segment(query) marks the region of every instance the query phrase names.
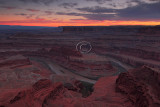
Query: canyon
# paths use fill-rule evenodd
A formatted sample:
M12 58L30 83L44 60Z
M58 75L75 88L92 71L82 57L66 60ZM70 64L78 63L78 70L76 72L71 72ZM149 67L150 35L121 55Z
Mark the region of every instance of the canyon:
M97 27L89 26L87 27L63 26L57 28L41 29L34 31L26 30L0 30L3 34L0 38L0 107L14 107L19 105L22 107L77 107L156 107L160 106L160 97L159 93L160 83L160 26L112 26L108 27L102 26ZM92 48L87 54L77 50L76 49L77 44L83 41L86 41L90 43Z

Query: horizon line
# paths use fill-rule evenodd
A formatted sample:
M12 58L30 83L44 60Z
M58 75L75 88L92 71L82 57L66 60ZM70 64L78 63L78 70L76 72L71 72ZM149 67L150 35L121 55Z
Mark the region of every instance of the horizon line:
M99 25L87 26L83 25L85 26L36 26L32 25L34 26L30 25L32 26L28 25L29 26L25 25L24 26L22 25L0 25L1 26L8 26L15 27L13 26L22 27L106 27L119 26L160 26L160 25L107 25L109 26L105 25Z

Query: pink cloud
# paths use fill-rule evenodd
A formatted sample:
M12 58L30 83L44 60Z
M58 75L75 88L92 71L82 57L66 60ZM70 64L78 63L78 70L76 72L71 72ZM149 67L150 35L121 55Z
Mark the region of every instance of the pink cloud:
M49 20L42 18L38 18L36 19L22 20L8 21L0 21L0 24L11 23L57 23L61 21L55 21Z

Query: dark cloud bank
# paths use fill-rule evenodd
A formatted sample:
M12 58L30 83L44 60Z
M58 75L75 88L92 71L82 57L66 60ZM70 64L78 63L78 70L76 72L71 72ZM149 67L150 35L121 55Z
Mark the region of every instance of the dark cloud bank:
M78 13L71 13L57 12L58 15L62 15L77 16L81 16L90 20L137 20L141 21L141 20L145 21L152 20L160 20L160 2L156 3L150 3L152 4L140 3L140 4L136 6L130 7L123 9L109 9L105 7L95 6L96 7L91 7L75 8L80 12ZM116 13L114 14L109 14L111 13Z

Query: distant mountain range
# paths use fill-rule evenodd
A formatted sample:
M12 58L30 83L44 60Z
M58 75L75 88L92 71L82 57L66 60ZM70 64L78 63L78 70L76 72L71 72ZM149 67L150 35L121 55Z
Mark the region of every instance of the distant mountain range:
M36 30L46 28L52 28L52 29L57 27L48 27L34 26L16 26L4 25L0 25L0 30L14 29L25 30Z

